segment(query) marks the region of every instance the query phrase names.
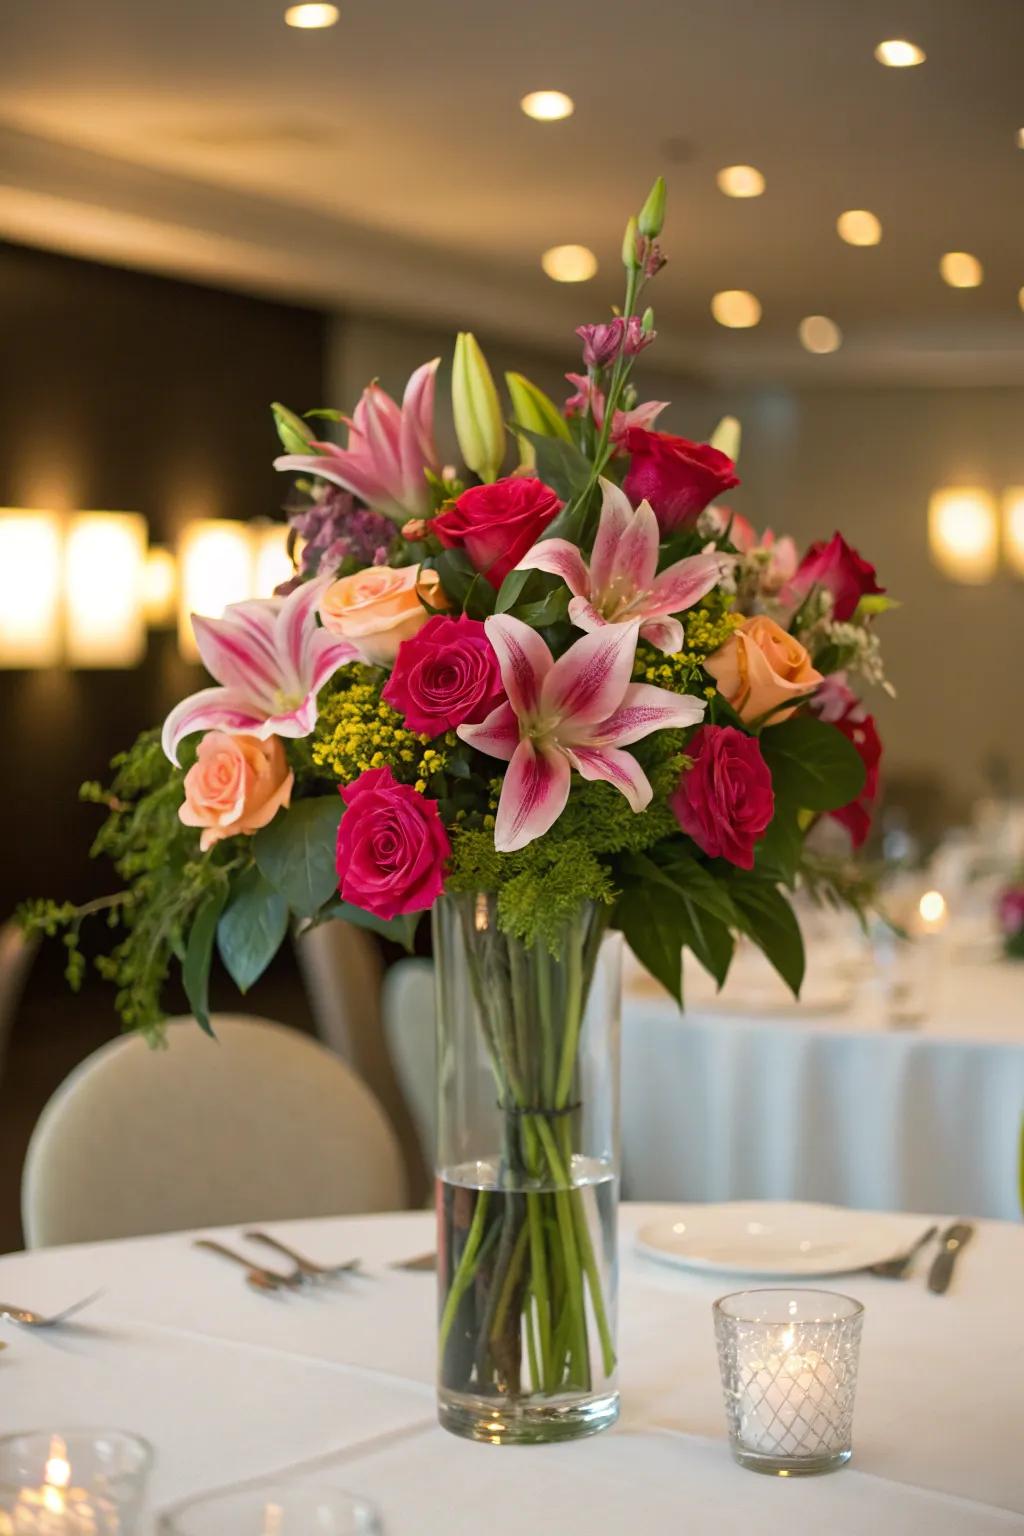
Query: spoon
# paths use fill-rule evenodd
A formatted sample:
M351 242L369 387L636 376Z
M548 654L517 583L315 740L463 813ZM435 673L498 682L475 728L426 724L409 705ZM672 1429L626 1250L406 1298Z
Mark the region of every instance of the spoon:
M216 1254L243 1268L246 1272L246 1283L254 1289L267 1292L287 1288L299 1287L303 1281L302 1273L297 1270L291 1274L285 1274L254 1265L246 1258L214 1240L204 1238L194 1240L193 1246Z
M54 1314L47 1316L31 1310L0 1303L0 1318L28 1328L48 1328L60 1325L93 1303L102 1295L102 1291L97 1291Z

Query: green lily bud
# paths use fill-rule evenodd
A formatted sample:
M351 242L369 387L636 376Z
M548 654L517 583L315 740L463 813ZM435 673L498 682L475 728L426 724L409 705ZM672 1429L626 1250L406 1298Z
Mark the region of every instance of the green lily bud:
M736 417L727 415L721 419L711 436L710 445L728 456L734 463L738 462L741 442L741 423Z
M636 217L631 217L627 223L624 235L622 249L622 260L627 271L636 271L640 265L637 254L637 245L638 225Z
M504 377L512 405L513 421L518 426L540 435L560 438L565 441L572 441L567 423L555 404L542 390L521 374L509 371ZM523 462L532 466L536 460L533 447L529 440L520 437L520 448Z
M452 380L452 397L455 428L461 452L466 465L487 483L497 478L505 454L505 434L500 402L491 372L481 349L472 333L459 333L456 340Z
M666 188L664 178L659 176L654 183L639 215L638 228L641 235L648 238L654 238L659 235L664 224L666 205Z
M287 453L308 455L311 451L310 444L313 438L313 429L296 414L279 402L272 402L271 409L279 439Z
M641 332L645 335L650 334L654 328L654 312L652 307L648 306L643 313L641 320Z

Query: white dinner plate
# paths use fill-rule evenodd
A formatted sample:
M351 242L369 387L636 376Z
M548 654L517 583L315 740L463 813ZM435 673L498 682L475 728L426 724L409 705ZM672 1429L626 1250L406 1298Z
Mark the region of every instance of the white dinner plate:
M927 1225L923 1218L889 1213L867 1212L820 1204L740 1202L672 1207L640 1227L635 1240L641 1254L681 1268L747 1276L770 1277L824 1276L857 1270L905 1251Z

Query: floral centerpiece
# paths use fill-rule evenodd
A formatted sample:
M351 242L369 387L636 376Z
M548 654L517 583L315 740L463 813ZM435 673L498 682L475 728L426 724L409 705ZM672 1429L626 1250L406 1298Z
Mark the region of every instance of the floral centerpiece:
M737 485L735 422L703 445L656 429L663 404L639 398L633 372L657 336L645 290L660 268L665 186L659 181L624 236L624 306L606 320L579 326L583 364L562 410L524 376L508 373L506 406L473 336L455 342L452 408L463 465L443 466L434 438L436 358L415 370L399 403L371 382L353 412L273 410L301 503L290 515L295 574L274 599L233 604L221 618L194 617L197 647L212 680L115 762L112 785L83 788L108 814L94 850L113 859L124 890L87 908L38 902L24 910L28 924L65 932L72 981L82 977L77 931L88 912L102 909L120 935L99 969L114 982L124 1026L160 1039L165 978L178 966L197 1021L209 1029L208 980L214 950L243 992L263 973L289 931L341 918L411 944L419 918L433 907L441 1002L440 1366L442 1417L459 1432L494 1440L581 1434L615 1417L615 1012L607 935L621 933L641 962L681 1001L684 949L722 984L739 937L756 944L796 994L805 958L789 895L801 881L826 898L857 901L857 881L807 847L808 834L822 814L839 818L858 845L867 834L877 783L880 740L852 680L884 681L874 623L887 604L872 566L838 533L806 550L731 513L718 500ZM341 425L344 445L318 435L323 420Z

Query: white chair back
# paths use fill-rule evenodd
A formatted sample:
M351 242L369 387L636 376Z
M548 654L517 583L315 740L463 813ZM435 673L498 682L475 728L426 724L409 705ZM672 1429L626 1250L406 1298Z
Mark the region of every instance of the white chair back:
M295 948L317 1034L336 1053L366 1082L389 1116L402 1149L411 1198L418 1202L426 1191L427 1171L431 1165L422 1161L418 1130L398 1078L382 1025L382 985L384 970L379 946L371 933L345 921L329 921L309 930L295 941Z
M433 965L429 960L415 958L399 961L385 974L383 990L383 1029L398 1079L415 1123L424 1162L429 1169L434 1167L437 1117L436 1092L436 1011Z
M23 1224L29 1248L194 1228L397 1209L405 1203L405 1178L395 1134L374 1095L349 1067L318 1042L284 1026L248 1016L213 1016L214 1041L190 1019L173 1020L167 1025L168 1049L153 1050L138 1036L119 1037L86 1059L59 1088L42 1113L29 1145L22 1182Z

